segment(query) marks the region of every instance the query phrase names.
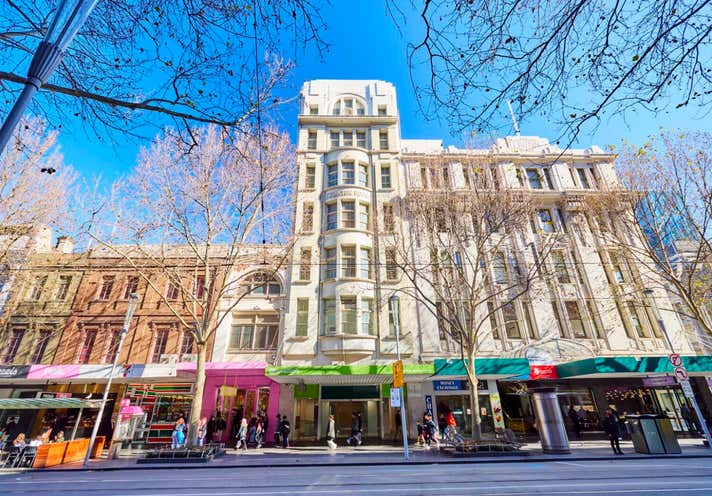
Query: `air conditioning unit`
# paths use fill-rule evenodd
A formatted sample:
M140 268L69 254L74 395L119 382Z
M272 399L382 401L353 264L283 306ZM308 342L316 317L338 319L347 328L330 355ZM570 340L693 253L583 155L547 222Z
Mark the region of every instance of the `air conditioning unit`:
M162 354L160 357L159 363L161 364L174 365L177 363L178 359L178 355L176 354Z
M192 353L194 354L183 354L181 357L181 362L186 362L193 363L197 362L197 354Z

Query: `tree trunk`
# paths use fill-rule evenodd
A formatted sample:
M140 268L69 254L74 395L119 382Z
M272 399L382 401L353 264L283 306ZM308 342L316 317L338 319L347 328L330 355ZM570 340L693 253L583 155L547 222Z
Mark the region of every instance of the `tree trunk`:
M187 443L188 446L195 446L197 443L197 428L200 418L202 406L206 373L205 367L206 363L206 354L207 342L199 343L196 342L197 354L197 361L196 365L194 393L191 405L189 433Z
M475 359L473 353L469 358L466 367L468 378L470 394L471 423L472 437L474 441L481 441L482 437L481 426L481 421L478 391L478 382L479 382L475 373Z

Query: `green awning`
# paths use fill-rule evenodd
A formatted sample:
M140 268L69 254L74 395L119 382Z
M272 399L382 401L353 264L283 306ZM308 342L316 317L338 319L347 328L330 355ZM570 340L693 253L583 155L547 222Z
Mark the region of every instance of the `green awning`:
M557 365L558 378L579 377L636 376L643 376L653 374L671 374L675 371L667 356L647 356L641 357L625 356L617 357L596 357ZM697 375L712 374L712 356L683 356L682 361L689 374Z
M51 409L69 409L92 408L99 408L102 400L90 400L79 398L4 398L0 400L0 410L28 410Z
M381 365L325 365L303 366L271 366L266 368L265 375L280 383L295 383L341 385L369 385L386 384L392 382L392 368L390 364ZM430 364L406 364L404 366L405 381L418 382L425 380L434 374L434 366Z
M528 378L530 370L529 360L525 358L477 358L475 361L475 372L478 377L483 378L498 378L521 377L523 380ZM434 364L435 366L435 375L438 377L448 376L449 377L461 377L466 375L465 361L461 359L436 359Z

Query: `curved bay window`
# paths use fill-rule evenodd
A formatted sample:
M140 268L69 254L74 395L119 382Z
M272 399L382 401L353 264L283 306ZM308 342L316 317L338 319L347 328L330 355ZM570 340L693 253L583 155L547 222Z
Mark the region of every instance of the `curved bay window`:
M282 290L281 285L277 278L264 272L255 272L242 280L240 286L240 292L252 296L277 296L281 294Z

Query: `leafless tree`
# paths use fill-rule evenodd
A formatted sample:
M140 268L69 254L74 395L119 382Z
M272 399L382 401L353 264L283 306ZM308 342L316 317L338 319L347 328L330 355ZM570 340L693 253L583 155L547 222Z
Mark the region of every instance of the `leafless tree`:
M441 336L452 341L465 365L469 385L472 431L475 441L481 440L481 420L477 385L476 360L485 340L491 339L496 331L490 324L501 313L505 332L522 325L514 308L516 302L533 295L538 278L545 288L546 259L557 234L536 233L528 243L525 238L531 227L537 203L530 192L505 187L495 173L490 156L470 154L451 159L461 163L470 183L466 189L453 190L449 186L410 191L399 205L400 214L409 227L407 234L394 236L391 246L395 253L395 262L404 276L399 290L421 304L436 318ZM435 170L447 164L440 159L433 159L430 168Z
M710 240L712 229L712 136L704 131L687 133L664 131L641 146L625 144L618 150L617 166L621 184L609 186L608 194L589 206L609 216L613 221L608 243L618 247L637 266L657 277L647 277L643 280L650 297L656 298L666 291L672 294L676 308L664 310L676 311L686 323L695 323L703 332L694 337L708 348L712 342L712 247Z
M207 347L212 335L243 297L234 275L248 266L260 267L268 274L274 274L287 258L291 245L285 237L288 230L286 223L292 208L291 188L294 175L294 150L287 135L270 128L259 135L245 130L228 134L215 125L190 131L197 146L186 145L186 135L169 131L141 153L135 171L117 186L112 211L115 221L108 234L102 234L98 226L89 226L90 235L106 249L126 260L156 293L186 331L192 332L197 353L195 385L190 421L194 428L199 420L204 388Z
M16 146L9 147L6 153L0 156L0 265L5 264L10 253L24 250L26 242L31 238L33 232L42 225L47 225L66 233L71 229L70 203L73 197L76 175L72 168L65 165L57 144L58 131L47 131L45 120L38 118L31 118L22 120L16 132Z
M712 28L712 3L708 0L619 0L607 2L595 0L423 0L419 19L423 26L422 35L409 46L409 62L412 82L422 110L431 115L444 111L455 129L486 129L506 116L508 101L512 101L520 118L541 117L558 122L562 127L562 136L570 144L579 134L585 125L600 122L603 116L643 109L659 112L675 107L707 107L712 89L709 47ZM390 11L397 21L407 18L396 2L392 2Z
M73 116L100 138L115 130L136 135L151 134L167 125L189 127L204 123L238 128L260 107L264 110L279 104L284 100L274 95L275 88L280 85L298 49L313 43L320 49L324 46L320 34L324 27L317 6L306 0L255 0L244 2L223 0L101 0L69 48L57 71L35 100L34 111L51 117L59 126ZM0 10L0 87L4 96L0 99L0 108L9 108L23 84L31 56L47 28L58 2L50 0L6 0Z

